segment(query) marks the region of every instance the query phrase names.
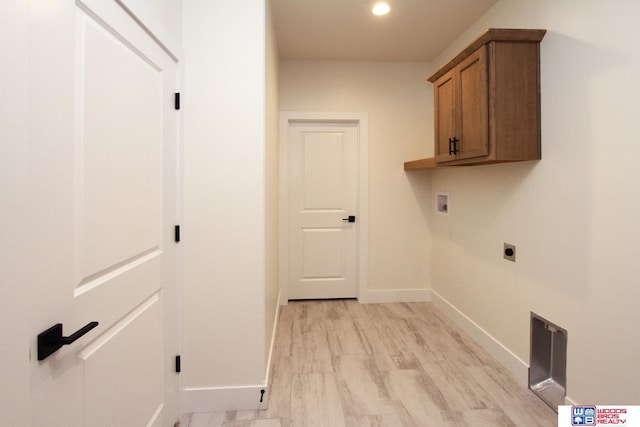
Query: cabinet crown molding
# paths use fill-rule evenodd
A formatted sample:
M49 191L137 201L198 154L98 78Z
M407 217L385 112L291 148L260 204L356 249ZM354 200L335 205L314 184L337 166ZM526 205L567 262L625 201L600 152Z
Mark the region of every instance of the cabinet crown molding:
M432 83L445 74L482 46L492 41L515 42L530 42L537 43L541 41L546 33L545 29L503 29L491 28L477 38L462 51L434 73L427 80Z

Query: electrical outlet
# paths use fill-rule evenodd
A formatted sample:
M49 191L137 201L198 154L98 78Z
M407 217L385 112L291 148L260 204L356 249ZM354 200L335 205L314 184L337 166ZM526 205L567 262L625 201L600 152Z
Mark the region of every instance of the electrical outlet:
M504 259L514 262L516 261L516 249L515 245L504 243L504 247L503 252Z

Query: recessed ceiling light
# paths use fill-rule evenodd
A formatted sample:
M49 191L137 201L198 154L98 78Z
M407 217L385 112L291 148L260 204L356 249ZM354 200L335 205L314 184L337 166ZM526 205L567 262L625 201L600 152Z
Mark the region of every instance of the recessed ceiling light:
M380 2L375 4L371 12L375 15L380 16L388 14L390 10L390 5L384 2Z

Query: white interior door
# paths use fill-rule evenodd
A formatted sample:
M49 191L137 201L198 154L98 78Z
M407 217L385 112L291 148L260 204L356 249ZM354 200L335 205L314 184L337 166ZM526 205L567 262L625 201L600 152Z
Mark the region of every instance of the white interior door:
M354 123L290 123L288 133L289 233L289 246L288 299L349 298L357 297L357 195L358 125ZM349 216L353 216L354 222L349 222Z
M171 367L177 349L176 300L176 246L171 237L176 218L176 113L173 109L177 65L143 27L114 0L61 1L32 0L30 18L30 218L31 330L32 334L31 367L32 424L40 426L119 426L172 425L177 419L177 381ZM66 345L42 361L38 360L36 335L60 322L67 337L93 320L100 324L73 343Z

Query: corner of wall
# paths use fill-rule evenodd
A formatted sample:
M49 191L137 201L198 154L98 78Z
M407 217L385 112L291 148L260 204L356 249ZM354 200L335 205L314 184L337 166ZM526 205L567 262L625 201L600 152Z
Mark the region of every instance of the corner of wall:
M184 388L182 396L182 413L236 410L262 410L268 407L269 396L271 381L271 369L280 311L280 306L276 304L271 336L267 343L268 353L266 360L266 370L264 380L258 384L243 386L213 387L200 387ZM282 297L278 294L278 300Z

